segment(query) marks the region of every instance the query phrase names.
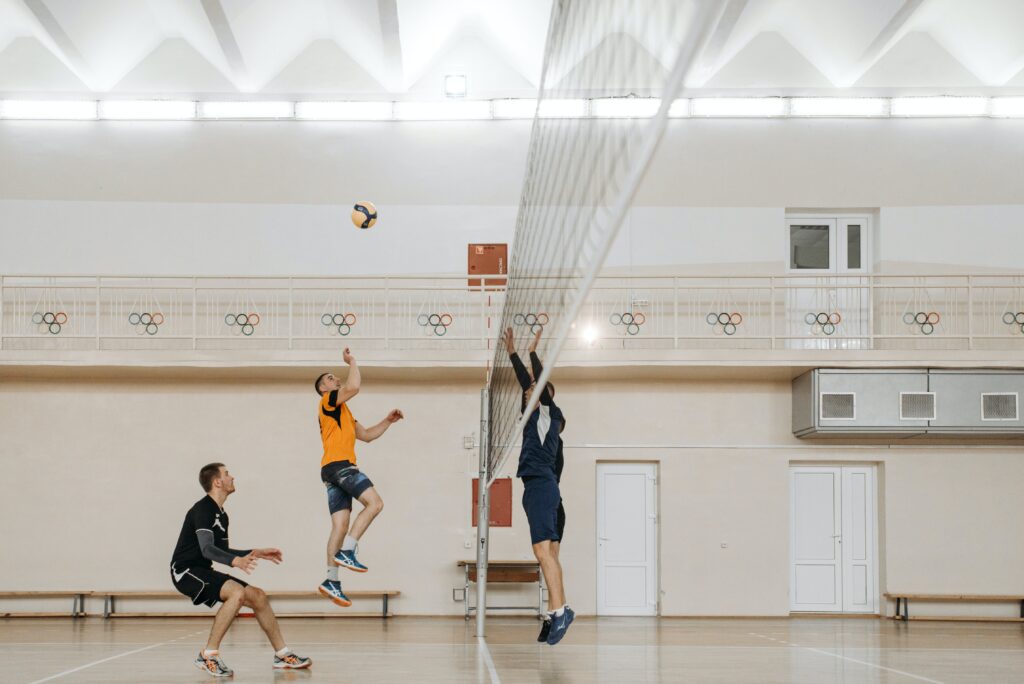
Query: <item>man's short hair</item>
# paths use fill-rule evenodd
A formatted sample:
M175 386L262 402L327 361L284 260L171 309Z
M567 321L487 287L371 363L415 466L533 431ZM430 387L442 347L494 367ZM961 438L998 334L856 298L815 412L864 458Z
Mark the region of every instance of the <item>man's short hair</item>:
M318 395L323 395L319 387L321 380L329 374L329 372L326 372L319 375L315 381L314 387Z
M221 469L224 467L224 463L211 463L206 465L200 470L199 477L199 481L204 491L208 493L211 489L214 481L221 473Z

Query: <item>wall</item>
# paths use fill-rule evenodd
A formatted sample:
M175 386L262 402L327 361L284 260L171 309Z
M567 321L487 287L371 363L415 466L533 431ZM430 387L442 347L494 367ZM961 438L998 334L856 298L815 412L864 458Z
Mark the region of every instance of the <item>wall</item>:
M0 273L302 274L461 273L468 241L511 242L531 125L523 121L446 123L6 122L0 131ZM1024 120L673 120L636 199L636 205L608 267L674 269L689 274L709 272L779 272L783 269L782 222L787 207L881 207L878 260L884 269L930 264L936 269L1019 269L1024 196ZM364 233L349 226L348 205L363 198L377 202L382 217L377 227Z
M789 379L753 371L745 375L688 377L677 372L664 381L622 381L576 378L559 381L560 402L570 418L563 489L568 521L563 557L569 600L584 614L596 610L595 464L599 460L653 460L659 462L662 613L666 615L785 615L788 611L788 466L791 461L876 462L884 474L880 500L883 547L880 586L920 592L1022 592L1023 550L1011 541L1024 510L1017 488L1024 474L1022 447L864 445L857 448L799 442L790 434ZM201 464L224 460L237 478L238 491L228 500L234 546L280 545L286 558L282 566L261 565L251 580L273 589L312 589L322 578L328 518L317 470L320 443L313 427L314 397L306 379L264 379L251 375L205 381L201 375L153 378L143 374L108 377L7 377L0 386L0 536L18 550L0 555L0 588L7 589L169 589L166 567L186 509L202 495L195 478ZM360 463L383 495L386 508L360 547L371 574L347 578L349 588L398 588L404 593L393 607L401 614L461 614L462 606L452 601L451 590L462 582L454 561L471 556L469 479L476 468L476 451L462 449L462 437L478 429L478 384L411 376L408 382L373 382L351 403L356 417L370 423L396 405L408 416L379 441L359 448ZM517 480L513 495L513 529L494 529L491 558L529 558L530 549ZM534 595L526 590L517 597L528 605ZM53 561L55 551L75 562Z

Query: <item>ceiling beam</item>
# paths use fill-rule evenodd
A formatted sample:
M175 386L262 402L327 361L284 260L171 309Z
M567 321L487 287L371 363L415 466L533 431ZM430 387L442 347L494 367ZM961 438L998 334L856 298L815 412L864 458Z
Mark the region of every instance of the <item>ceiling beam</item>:
M390 88L399 88L403 86L404 73L398 12L397 0L378 0L379 21L382 35L382 62L389 81L386 85Z
M249 83L249 76L236 39L225 11L221 0L201 0L201 5L220 46L221 50L230 69L235 86L242 90L246 90Z
M719 62L726 45L742 15L747 8L749 0L726 0L717 23L708 39L695 67L691 74L695 85L703 85L719 68Z
M91 69L76 47L43 0L22 0L24 6L28 9L38 22L50 44L50 48L55 54L77 77L91 89L96 89L96 83Z
M852 85L872 67L892 45L894 41L901 37L901 33L913 16L927 0L905 0L903 4L854 64L851 68L846 83L836 85Z

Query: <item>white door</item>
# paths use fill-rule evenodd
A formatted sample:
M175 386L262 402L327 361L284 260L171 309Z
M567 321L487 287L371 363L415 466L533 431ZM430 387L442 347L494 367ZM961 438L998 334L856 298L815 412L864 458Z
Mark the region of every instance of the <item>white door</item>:
M657 465L649 463L597 463L597 611L599 615L657 615L658 605L656 526L657 520L656 493Z
M790 610L798 612L877 612L875 556L874 470L872 466L841 467L835 466L793 466L791 470L791 583Z
M788 348L853 349L869 348L871 304L868 277L868 217L813 217L791 218L786 220L787 273L800 277L791 281L786 297Z

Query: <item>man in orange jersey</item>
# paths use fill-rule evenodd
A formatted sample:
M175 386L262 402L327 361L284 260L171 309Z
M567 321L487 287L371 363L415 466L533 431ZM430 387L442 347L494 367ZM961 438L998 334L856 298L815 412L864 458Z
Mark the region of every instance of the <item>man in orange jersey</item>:
M366 429L354 418L346 403L360 391L361 379L357 364L349 349L345 347L342 360L350 367L344 383L331 372L323 373L315 380L315 389L321 397L318 409L318 423L324 448L321 464L321 478L326 487L332 527L327 546L327 579L319 586L319 592L341 607L351 606L351 601L343 592L338 576L338 566L358 572L365 572L369 569L356 559L356 544L383 507L383 502L369 478L356 467L355 441L371 442L384 434L390 426L404 417L400 410L394 409L378 424ZM350 517L353 498L364 506L350 526Z

